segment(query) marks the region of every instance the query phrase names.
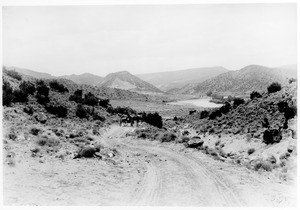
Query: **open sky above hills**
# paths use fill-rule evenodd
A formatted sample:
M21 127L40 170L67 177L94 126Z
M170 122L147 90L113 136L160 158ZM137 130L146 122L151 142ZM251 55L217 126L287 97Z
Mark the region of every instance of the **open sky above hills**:
M233 70L239 69L250 64L255 64L273 67L289 64L296 64L297 36L297 23L296 4L223 4L203 5L155 5L83 6L3 7L3 63L7 66L16 66L52 74L56 76L72 74L79 74L87 72L102 76L112 72L126 70L133 74L137 74L185 69L198 67L221 66Z

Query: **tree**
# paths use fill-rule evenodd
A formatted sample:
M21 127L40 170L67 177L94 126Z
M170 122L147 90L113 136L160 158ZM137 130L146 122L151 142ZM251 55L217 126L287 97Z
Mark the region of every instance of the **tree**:
M4 80L2 88L3 92L2 91L3 105L6 106L10 106L13 99L13 90L9 82L5 81Z
M244 104L245 100L244 102L244 99L240 98L235 98L234 100L233 107L235 108L242 104Z
M281 90L281 86L280 83L276 82L273 82L269 87L268 85L267 91L268 89L268 93L272 93L277 92Z

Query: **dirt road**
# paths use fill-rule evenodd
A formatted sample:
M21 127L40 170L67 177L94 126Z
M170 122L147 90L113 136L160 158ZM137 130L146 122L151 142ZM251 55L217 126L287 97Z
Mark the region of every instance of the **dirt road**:
M276 182L267 174L259 174L244 168L214 160L198 151L190 149L185 149L181 144L167 143L134 139L126 134L135 128L129 127L112 126L98 141L107 147L116 149L118 155L103 160L93 159L67 159L63 161L54 159L41 163L36 160L23 162L22 166L11 167L4 170L4 177L5 181L4 188L4 200L6 204L11 205L17 204L22 205L26 204L33 205L129 205L168 206L290 206L296 205L295 189L292 185Z

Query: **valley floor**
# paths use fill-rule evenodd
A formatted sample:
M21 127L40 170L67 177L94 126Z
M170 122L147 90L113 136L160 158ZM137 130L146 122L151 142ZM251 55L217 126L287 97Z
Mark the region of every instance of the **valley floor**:
M235 165L215 160L200 152L193 149L186 149L182 144L168 143L161 143L157 141L139 140L125 134L134 130L132 127L121 127L113 124L97 141L107 147L116 149L116 156L102 159L92 158L73 159L69 156L63 159L51 157L44 158L16 158L16 166L4 165L4 205L133 205L168 206L273 206L296 206L296 183L278 181L267 172L260 173Z

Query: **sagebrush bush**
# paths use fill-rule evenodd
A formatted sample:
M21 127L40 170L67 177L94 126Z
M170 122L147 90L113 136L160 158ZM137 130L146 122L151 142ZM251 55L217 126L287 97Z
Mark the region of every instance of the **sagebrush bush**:
M25 93L28 94L33 95L35 93L36 89L35 85L32 83L28 81L27 83L27 81L23 81L19 86L19 89Z
M267 161L257 161L259 162L255 163L254 168L254 170L259 171L257 170L262 169L266 171L272 171L273 167L271 163Z
M52 114L58 116L56 117L65 118L67 116L68 112L68 111L67 107L60 105L46 105L46 107L45 107L47 111L48 112Z
M284 112L288 107L288 103L285 101L281 101L276 105L278 106L278 110L281 112Z
M13 92L13 102L19 102L24 103L28 102L28 94L24 92L21 90L16 90L14 91Z
M38 103L42 105L45 105L50 102L50 98L47 96L39 94L37 94L36 97Z
M240 105L245 103L244 99L240 98L236 97L238 98L234 98L233 107L235 108L239 106Z
M201 111L200 115L200 119L203 119L208 117L209 116L209 112L206 110L202 110L204 111Z
M142 120L147 123L156 127L161 128L162 128L163 125L162 118L157 112L153 113L147 113L149 114L143 113Z
M22 79L22 76L17 72L13 70L7 70L6 72L8 76L9 76L19 81L23 80Z
M225 104L221 107L220 108L221 113L225 114L229 112L231 108L231 106L229 102L225 102Z
M80 104L77 106L76 112L76 116L78 116L80 118L88 118L88 113L86 109Z
M281 84L277 82L273 82L270 86L267 87L268 93L272 93L277 92L281 90Z
M110 103L109 99L99 99L99 106L103 107L104 108L108 108L110 106L109 101Z
M23 110L24 112L30 115L32 115L34 111L32 107L30 106L26 106Z
M221 111L218 109L217 109L213 111L209 114L209 119L212 120L216 118L217 117L221 117L222 115Z
M84 98L83 103L90 106L97 106L98 104L99 99L93 94L90 92L86 94L85 94Z
M36 136L41 132L41 129L34 127L30 129L29 133Z
M55 91L63 93L68 92L69 92L67 88L62 84L55 80L52 81L51 80L49 84L51 89Z
M2 87L2 101L4 106L10 106L12 101L13 101L13 90L9 82L5 81L4 80Z
M49 94L49 90L50 90L48 86L47 86L43 80L38 80L37 83L37 89L36 87L37 91L37 95L39 95L48 96Z
M250 93L250 99L253 100L255 98L261 98L262 96L259 92L255 91L254 91Z
M270 129L266 130L265 131L263 135L263 142L267 144L272 144L278 142L282 139L282 132L280 130L276 129L274 129L268 130Z
M60 141L59 139L50 137L46 135L42 135L44 136L39 137L36 142L39 146L44 146L53 147L58 146L60 145Z
M74 95L70 95L69 100L69 101L73 101L77 103L82 103L83 99L82 98L82 90L78 89L72 94Z

